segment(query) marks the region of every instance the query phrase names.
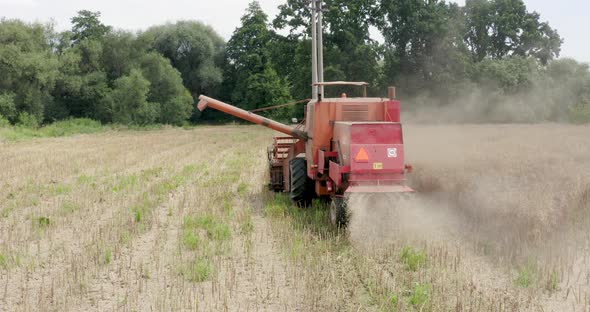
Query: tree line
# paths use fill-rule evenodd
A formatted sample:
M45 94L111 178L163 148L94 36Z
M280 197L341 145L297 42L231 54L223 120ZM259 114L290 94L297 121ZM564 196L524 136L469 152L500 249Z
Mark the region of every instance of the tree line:
M195 110L194 103L198 94L207 94L248 110L310 98L311 56L310 13L307 1L288 0L279 7L279 14L271 20L255 1L250 4L229 41L225 42L212 28L197 21L184 21L155 26L136 33L116 29L101 22L99 12L81 11L73 18L71 30L57 32L51 24L28 23L9 19L0 19L0 120L14 124L36 125L69 118L90 118L106 123L144 125L156 123L179 125L207 120L222 120L228 117L208 109L202 114ZM590 72L587 65L570 59L558 59L563 40L556 31L536 13L528 11L522 0L467 0L463 6L438 0L324 0L324 43L325 80L369 81L371 95L382 96L389 85L396 85L409 110L429 115L434 111L447 111L449 116L467 121L590 121ZM270 116L281 119L301 115L301 110L290 107L264 112ZM328 95L356 92L346 88L328 89ZM383 41L373 40L376 33L382 35Z

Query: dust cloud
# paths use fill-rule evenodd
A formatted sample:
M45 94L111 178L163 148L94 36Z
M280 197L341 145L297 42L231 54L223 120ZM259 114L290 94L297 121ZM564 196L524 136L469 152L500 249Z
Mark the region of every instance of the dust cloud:
M579 96L579 82L571 79L565 79L559 84L540 81L533 82L529 88L512 94L507 94L497 88L493 88L493 83L489 88L479 85L469 85L461 90L456 90L451 97L439 97L429 94L420 95L402 100L404 122L425 123L527 123L552 122L569 122L576 119L575 107L584 101Z
M449 125L432 126L406 125L406 160L416 168L407 184L418 192L411 195L350 195L348 203L350 214L349 230L351 241L364 248L387 244L403 244L420 241L440 241L483 249L486 253L504 261L517 262L538 256L548 262L562 261L565 254L578 254L589 248L590 237L587 229L590 224L590 180L587 174L590 170L590 126L542 125Z
M450 214L447 206L423 194L406 194L402 193L396 194L359 194L355 193L348 196L349 222L348 228L350 240L356 245L363 248L374 248L381 245L385 246L402 241L407 242L416 242L426 240L451 240L452 226L458 222Z

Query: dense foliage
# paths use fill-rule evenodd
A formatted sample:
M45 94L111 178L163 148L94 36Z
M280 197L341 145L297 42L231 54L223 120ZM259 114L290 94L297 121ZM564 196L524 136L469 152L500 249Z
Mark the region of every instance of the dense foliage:
M72 30L56 33L51 25L29 24L16 20L0 19L0 125L19 124L31 126L71 118L89 118L103 122L142 125L157 123L180 125L189 121L224 119L228 117L209 111L202 115L194 109L194 100L202 93L224 100L246 109L254 109L310 97L310 11L306 1L287 0L279 8L279 14L271 21L256 1L250 4L229 41L225 42L209 27L199 22L185 21L152 27L138 34L114 29L100 21L100 12L81 11L72 20ZM531 122L538 121L566 121L585 122L590 120L590 72L587 65L568 59L558 59L562 40L556 31L535 12L528 11L522 0L466 0L463 6L441 0L325 0L324 58L326 80L368 81L373 95L383 95L388 85L397 85L401 98L411 103L409 109L428 117L430 108L441 113L436 117L464 121ZM274 118L292 117L293 109L282 109L270 112ZM347 89L327 89L330 95L355 91ZM383 39L381 43L373 39L378 32Z
M0 28L0 116L14 124L27 124L32 125L70 118L89 118L107 123L116 123L142 125L156 123L180 125L187 122L193 112L193 98L191 93L207 92L220 87L223 42L212 29L197 22L187 22L156 27L138 35L123 31L115 31L100 22L98 12L80 11L78 16L72 18L73 30L55 34L50 25L28 24L15 20L1 20Z

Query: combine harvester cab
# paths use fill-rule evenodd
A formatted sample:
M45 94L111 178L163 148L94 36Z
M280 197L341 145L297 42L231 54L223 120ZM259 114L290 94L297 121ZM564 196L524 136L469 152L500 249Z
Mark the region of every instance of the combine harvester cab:
M344 226L347 222L346 198L349 193L364 193L397 194L414 192L405 185L405 175L412 168L405 164L402 126L400 122L400 102L395 99L395 87L388 88L388 98L367 97L367 82L324 82L323 74L322 25L322 9L321 1L311 1L312 39L312 98L306 106L304 122L295 127L289 126L241 109L203 95L199 97L198 109L202 111L208 106L237 117L281 132L287 135L275 137L268 151L270 177L269 186L273 191L289 193L290 197L297 205L304 206L308 205L314 197L330 199L331 220L334 225ZM324 98L324 87L342 85L363 87L363 97L349 98L343 93L341 97L331 98Z

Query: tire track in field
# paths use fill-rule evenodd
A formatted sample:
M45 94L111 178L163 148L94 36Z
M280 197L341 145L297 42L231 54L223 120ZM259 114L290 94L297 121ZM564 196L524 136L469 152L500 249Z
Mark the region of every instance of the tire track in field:
M148 231L133 239L128 246L122 248L121 252L114 261L107 266L100 269L100 273L89 282L89 293L75 310L110 310L122 307L143 311L148 310L153 310L159 307L164 311L170 308L165 302L160 302L159 293L164 289L169 289L176 284L175 280L179 278L173 268L174 262L170 257L178 252L178 239L183 220L183 212L192 201L187 201L187 197L191 197L195 200L194 193L186 189L193 187L192 183L196 180L203 177L202 173L191 179L178 190L169 195L169 200L156 208L154 215L154 222ZM222 159L229 151L227 150L215 155ZM213 159L197 158L201 160L217 164ZM195 155L186 156L193 159Z
M180 143L170 143L173 140L163 140L170 144L172 148L161 148L156 145L155 153L148 155L150 159L144 160L138 158L127 164L119 163L117 164L120 168L115 167L111 170L118 172L118 176L121 176L121 173L130 173L128 174L138 173L143 170L158 164L160 165L173 162L175 155L186 154L181 152L188 149L184 147L194 144L194 142L188 141ZM9 221L3 224L0 218L0 227L11 234L17 232L15 236L24 241L30 240L31 232L26 230L18 231L13 227L18 226L27 226L32 224L27 219L32 215L37 215L50 217L51 219L60 217L58 210L60 206L54 205L48 209L39 212L39 208L31 206L19 209L19 214ZM146 156L146 152L138 152L135 154ZM121 151L115 151L116 154L123 151L124 147L120 146ZM73 197L77 194L70 194L66 197Z
M57 142L50 142L48 147L33 145L34 149L16 144L7 153L25 156L17 162L4 162L3 166L10 175L2 180L10 186L0 189L11 191L10 198L17 198L30 190L26 186L32 183L38 188L48 187L60 183L70 187L75 183L73 177L88 174L94 177L97 171L102 171L103 175L112 172L122 173L132 171L138 172L142 169L147 168L163 155L170 154L172 149L178 149L178 143L171 140L164 140L149 147L156 152L149 156L150 163L147 161L145 151L139 150L144 144L133 135L120 135L114 139L102 137L94 138L62 138ZM38 209L40 205L20 207L17 216L26 216L29 210ZM51 171L48 175L43 170L51 167ZM34 177L34 179L22 179L22 176ZM19 167L19 164L25 164L25 168ZM183 142L183 144L190 144L190 142ZM30 171L25 169L31 167ZM11 173L11 169L16 171Z
M123 251L121 256L105 269L91 284L90 302L86 301L77 309L85 310L125 308L131 310L192 310L196 307L219 310L221 301L232 309L248 307L252 308L269 307L265 310L276 311L278 306L292 296L281 296L281 301L260 302L261 285L272 285L277 278L274 261L279 259L269 244L268 224L258 217L255 221L255 228L260 229L264 238L256 239L253 247L254 253L261 249L263 255L252 258L244 256L243 245L252 243L249 238L247 243L242 235L235 235L232 244L232 255L219 261L219 273L216 281L199 284L194 284L183 281L175 267L178 261L173 260L170 256L180 251L178 240L183 218L173 217L160 207L157 219L156 224L149 232L134 240L136 243ZM191 190L187 192L186 188L172 198L182 198L180 207L198 205L198 200L207 202L206 197L199 196L199 191ZM234 154L243 148L242 143L216 157L212 167L219 167L223 173L228 154ZM145 263L152 263L148 276L142 276ZM216 193L218 188L230 188L230 185L220 185L204 191ZM236 205L238 209L249 209L249 205L243 202ZM223 300L209 300L213 292L217 292L217 299L221 296ZM290 288L283 285L279 290L289 293ZM167 206L175 206L179 203L174 201ZM257 180L252 187L259 188ZM247 166L251 170L257 167ZM120 272L127 272L123 277ZM164 257L155 256L162 253ZM268 272L269 264L272 272ZM284 272L278 275L284 277Z
M13 274L9 272L10 276L6 279L5 285L11 284L20 285L25 284L27 288L39 288L37 289L49 288L54 289L54 283L50 287L45 280L45 276L55 276L50 280L55 281L56 272L73 271L73 279L79 279L79 274L85 269L78 267L69 267L63 264L64 262L73 265L76 263L83 262L80 257L85 258L91 257L88 253L84 241L92 241L92 234L86 235L86 239L80 240L72 230L68 229L61 229L54 234L61 239L58 244L58 249L64 252L64 260L56 259L60 257L49 256L49 260L42 262L42 268L35 270L22 270ZM107 209L100 217L99 221L93 220L90 228L96 229L89 233L95 233L103 228L110 221L116 216L115 210ZM20 290L22 301L36 301L27 289L27 291ZM7 299L8 294L4 294L4 302L9 303L18 297L17 290L13 290L12 296L13 300ZM54 253L56 243L51 242L47 251L42 253L42 255ZM50 295L39 290L38 293L39 298L46 296L55 297L53 291ZM26 280L15 281L19 272L21 276L27 276ZM190 153L186 153L182 159L184 161L191 158ZM167 153L173 155L182 148L178 148ZM62 276L58 282L63 284L67 278ZM71 296L71 290L67 290L66 293L69 291ZM187 143L183 145L189 145L192 143ZM169 159L172 161L179 159ZM66 294L62 298L68 296ZM64 302L68 302L66 298ZM28 308L24 305L24 309ZM61 276L62 274L56 274Z
M206 311L218 310L233 311L304 311L303 297L301 293L302 284L298 290L289 275L289 264L284 258L280 247L271 227L270 221L261 215L264 203L264 189L267 185L268 175L266 168L265 148L246 149L247 145L239 151L248 151L239 157L247 163L242 168L240 179L240 184L245 183L248 187L248 191L242 193L238 192L234 195L233 205L237 218L234 223L234 227L238 233L232 240L231 255L221 260L216 290L208 285L198 294L199 302L196 309ZM239 233L242 225L250 219L254 230L250 233ZM258 141L249 145L262 146L267 142L265 136Z
M42 240L37 242L35 246L31 246L31 253L37 252L38 263L34 263L32 267L18 268L14 272L8 271L6 283L16 285L25 284L27 288L39 290L35 293L23 293L19 296L16 289L12 289L13 293L9 293L8 301L19 302L36 301L66 306L69 300L73 300L69 296L85 293L84 284L84 277L89 274L93 274L93 267L94 257L91 253L97 236L102 236L105 230L117 223L116 218L122 215L122 210L126 210L128 205L112 203L122 208L116 209L107 209L94 220L94 225L89 226L72 223L76 228L60 228L50 239L48 235ZM26 281L21 283L14 283L10 280L18 274L27 275ZM42 289L55 288L55 292L50 293L42 292ZM52 283L51 287L46 283L50 281L58 281L56 285ZM109 208L108 202L103 208ZM41 245L45 240L52 240ZM157 180L149 184L157 184ZM101 209L92 209L96 211ZM38 298L34 296L43 296Z
M169 216L168 209L178 209L179 202L178 198L183 196L183 191L172 194L170 200L157 208L151 229L147 232L132 240L128 246L124 247L112 262L98 272L89 282L88 291L82 300L71 310L88 311L94 310L99 311L120 309L124 307L130 309L135 306L145 306L137 310L146 311L154 309L152 298L153 294L166 288L167 280L174 277L169 271L170 266L166 260L167 255L172 254L176 251L166 247L176 242L182 219Z
M104 194L99 194L100 197L86 203L92 209L83 209L88 207L82 207L71 214L67 216L69 220L63 220L64 218L59 212L60 207L57 205L46 211L39 211L24 209L18 213L19 219L13 219L10 225L6 226L6 231L16 239L9 242L26 250L30 253L36 253L36 257L37 261L42 260L44 255L51 251L50 247L56 244L59 245L64 241L68 241L74 235L67 235L70 231L70 226L79 225L79 228L87 228L100 223L95 220L95 211L101 209L101 207L107 208L109 204L117 204L117 200L126 199L120 195L110 193L110 185L104 184L105 187ZM42 216L48 218L54 225L43 229L43 236L40 240L38 230L34 226L34 220L30 219L35 216ZM190 143L185 144L171 151L162 157L171 157L185 145ZM101 219L109 219L112 209L106 209L107 213L99 214ZM28 243L34 247L34 249L22 245ZM93 195L94 190L89 190L81 189L81 191L88 191ZM60 221L69 222L65 227ZM158 181L149 181L148 186ZM48 239L52 243L44 244ZM85 194L81 194L81 196L86 199ZM77 194L70 194L71 198ZM108 180L103 181L108 183ZM59 230L65 230L65 232Z
M152 305L154 294L162 289L161 280L168 281L177 279L177 272L171 269L172 265L166 257L159 259L152 259L153 255L158 254L162 248L168 250L165 254L172 254L176 244L178 232L182 222L182 218L170 219L165 206L174 206L173 201L159 206L156 210L155 224L148 231L133 239L131 247L123 249L120 257L104 268L99 269L99 277L92 278L88 285L91 290L90 297L90 302L81 302L82 308L75 308L81 310L96 308L102 310L108 307L119 307L123 306L129 308L139 304L146 305L151 309L155 306L169 307L157 301ZM220 153L213 152L204 157L194 154L196 150L203 151L196 148L186 153L186 158L197 159L202 162L211 163L215 166L220 166L219 162L223 163L230 150L225 150ZM152 272L157 272L157 278L146 278L136 274L145 268ZM155 268L147 268L143 265L152 261L157 260L164 263ZM163 231L166 237L163 241L162 246L158 246ZM184 196L183 191L172 197L172 200ZM165 268L167 274L161 274L160 268ZM169 224L173 224L160 228L160 224ZM96 298L97 290L101 294L100 298ZM126 285L126 287L117 287L121 285ZM168 220L162 222L157 220ZM161 310L168 310L167 307ZM121 275L122 271L126 274ZM132 287L140 287L135 289Z

